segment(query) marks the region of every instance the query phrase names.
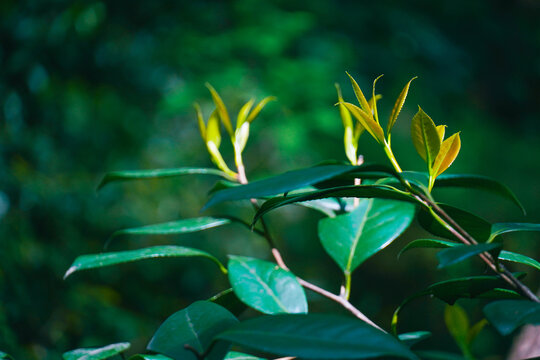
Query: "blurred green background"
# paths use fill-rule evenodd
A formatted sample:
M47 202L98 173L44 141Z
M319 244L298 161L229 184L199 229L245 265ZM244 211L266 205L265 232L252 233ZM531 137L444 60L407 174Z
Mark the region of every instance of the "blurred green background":
M131 340L133 352L142 350L161 321L194 300L207 298L226 287L226 279L204 260L177 260L149 261L77 274L63 282L63 274L77 255L101 251L111 232L122 228L197 216L215 179L191 177L110 185L96 194L96 186L106 171L191 166L212 166L197 128L192 102L199 101L207 115L213 108L204 82L212 82L234 114L249 97L278 96L254 123L244 159L251 179L306 166L328 159L344 159L341 122L336 107L335 82L341 83L346 100L354 99L344 71L349 71L368 93L374 78L384 72L378 88L383 95L380 111L385 119L402 87L413 76L418 76L393 133L395 152L404 169L424 170L409 138L410 120L418 104L449 133L461 131L462 153L448 172L471 172L497 178L512 187L529 212L524 218L510 202L483 193L446 190L436 194L441 200L466 208L492 221L540 222L540 136L540 52L539 1L435 1L427 0L333 1L329 0L233 1L1 1L0 10L0 349L20 359L57 359L64 350ZM426 234L414 225L400 240L361 266L354 277L353 302L378 323L388 327L392 311L402 299L436 281L468 273L483 273L485 269L476 262L437 272L433 251L419 250L396 261L396 254L407 241ZM277 211L268 218L289 264L299 275L338 292L339 270L324 254L316 236L317 214L295 206ZM192 235L164 237L122 237L113 242L111 250L132 249L151 244L181 244L209 250L225 261L227 252L268 258L265 242L235 225ZM403 314L401 331L432 330L436 335L422 346L458 352L443 325L441 301L425 299L411 305ZM502 339L489 327L476 342L477 354L494 359L508 349L511 338ZM507 248L539 258L540 236L525 233L506 237ZM361 140L360 151L369 162L385 161L382 152L366 134ZM205 211L205 215L234 211L249 220L250 206L232 204ZM309 294L313 311L341 311L338 307ZM462 301L472 320L479 321L482 302ZM536 292L540 277L531 272L525 280ZM224 140L223 152L232 167L231 146Z

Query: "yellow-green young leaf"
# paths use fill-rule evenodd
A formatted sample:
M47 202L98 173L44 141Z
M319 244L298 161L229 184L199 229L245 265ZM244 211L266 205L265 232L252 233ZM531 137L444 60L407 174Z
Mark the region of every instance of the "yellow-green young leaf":
M243 105L238 114L237 119L236 127L237 131L243 124L246 120L249 113L253 105L255 100L254 99L250 99L247 103Z
M390 135L392 129L403 106L407 96L411 82L418 77L413 77L405 86L398 97L392 110L389 120L387 128L387 134Z
M345 106L343 105L344 101L341 92L341 88L340 90L339 84L336 83L335 85L337 92L339 105L338 103L341 118L343 123L344 128L347 129L348 127L352 128L353 124L351 116L349 112Z
M344 145L346 154L348 159L351 163L351 164L356 165L357 161L356 152L357 154L357 144L355 141L352 127L346 127L344 133Z
M360 137L365 130L365 129L362 124L358 121L357 121L354 128L353 139L354 143L357 144Z
M487 324L489 324L487 320L486 319L482 319L470 328L467 335L467 340L468 344L471 344L481 331Z
M206 83L206 87L208 88L211 93L213 100L218 112L220 118L227 131L232 138L233 135L233 131L230 119L226 107L221 98L215 89L208 83Z
M371 109L364 95L359 86L353 77L347 72L346 73L349 77L355 94L362 110L367 113L371 114Z
M440 146L441 145L440 138L435 125L430 117L419 107L417 114L413 117L412 122L411 133L414 146L419 154L426 162L431 172L431 168L436 157L439 152Z
M444 314L445 323L450 333L460 347L460 348L464 349L468 348L469 320L464 310L458 305L456 304L451 306L449 305L446 306Z
M441 143L443 142L445 134L446 125L438 125L437 127L436 125L437 134L438 132Z
M382 95L378 94L374 97L370 98L370 101L369 99L368 103L370 107L370 109L373 109L375 101L377 101L381 99L382 97Z
M237 175L237 174L228 168L219 151L218 148L215 143L211 141L207 141L206 145L209 152L211 156L212 161L216 164L217 167L228 175L236 179Z
M206 135L205 139L206 143L211 142L215 144L216 148L219 148L221 141L220 126L219 121L216 110L214 110L209 119L208 122L205 134Z
M238 155L239 154L243 151L246 145L247 141L249 137L250 123L248 122L244 122L240 127L236 129L234 139L234 145L235 151Z
M433 172L435 176L437 176L444 172L453 162L456 158L460 150L461 145L460 140L459 133L455 133L450 137L448 139L444 140L440 147L439 153L435 159L433 166Z
M384 143L384 133L380 125L375 121L371 115L367 113L357 106L353 104L345 102L343 103L346 107L351 113L361 124L380 144Z
M204 120L201 109L198 103L194 103L194 107L196 111L198 120L198 124L201 136L204 141L206 141L206 129L205 125Z
M258 115L262 110L270 101L274 101L278 99L277 98L273 96L268 96L259 102L252 111L247 118L247 122L252 122Z
M376 122L379 123L378 113L377 108L377 97L375 93L376 83L383 75L382 73L381 75L376 78L373 82L372 91L372 97L370 101L368 103L372 111L371 111L374 117Z

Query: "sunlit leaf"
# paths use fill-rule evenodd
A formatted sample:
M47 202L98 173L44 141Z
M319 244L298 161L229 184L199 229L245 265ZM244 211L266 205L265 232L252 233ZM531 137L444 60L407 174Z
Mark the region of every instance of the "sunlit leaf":
M346 73L348 76L351 82L354 92L362 110L366 113L371 114L371 110L367 101L364 95L359 86L353 77L348 73Z
M210 116L207 124L206 133L206 140L205 138L206 143L213 143L216 148L219 148L221 143L220 125L216 110Z
M161 169L126 171L120 171L110 172L106 174L100 183L97 189L99 190L109 183L119 181L137 180L144 179L153 179L174 177L193 174L220 176L224 178L234 180L226 173L217 169L205 168L198 168L186 167L184 168Z
M499 259L505 261L509 261L531 266L537 269L538 270L540 270L540 262L534 259L527 256L521 254L508 251L502 250L499 255Z
M398 97L395 103L391 113L387 127L387 131L388 137L390 134L392 129L405 102L409 90L410 84L418 77L413 77L405 86Z
M247 103L243 105L239 112L237 118L236 127L237 131L246 121L249 113L255 101L254 99L250 99Z
M226 270L220 262L214 257L206 252L190 248L168 245L170 246L157 246L134 250L115 252L111 252L79 256L75 260L64 276L64 279L78 271L109 266L152 258L175 257L204 257L210 259L218 265L222 271L226 273Z
M430 170L441 146L440 138L435 125L430 117L420 108L412 120L411 132L413 143L418 153L426 162Z
M294 275L290 272L280 268L274 263L253 258L236 256L231 256L228 264L229 276L229 280L235 293L242 302L251 307L259 311L267 314L288 313L306 313L308 308L304 291Z
M380 75L373 81L372 90L372 96L371 100L368 104L374 117L376 122L379 123L378 113L377 106L377 97L375 91L377 81L384 75Z
M441 143L444 141L445 131L445 130L447 126L445 125L438 125L437 127L436 125L437 134L438 132Z
M540 324L540 304L526 300L504 300L493 302L485 306L483 310L486 317L491 324L503 335L507 335L511 333L519 327L526 324L531 324L536 325Z
M461 245L446 249L441 251L437 253L437 257L439 261L438 269L443 268L463 261L478 254L500 248L502 244L498 243L480 243L482 244L470 245Z
M210 91L220 119L230 136L233 137L233 129L231 123L230 118L225 105L216 90L208 83L206 83L206 86Z
M433 164L433 170L434 176L438 176L446 170L453 162L456 158L460 150L461 144L459 134L458 132L442 142L438 155L437 155Z
M346 102L342 103L350 112L361 124L381 145L385 141L384 137L384 133L382 127L374 120L372 115L367 113L356 105Z
M101 360L110 358L119 354L125 351L130 347L130 343L125 342L121 343L117 343L98 348L83 348L70 351L63 354L63 360Z
M262 110L270 101L274 101L278 99L277 98L273 96L270 96L266 97L257 104L253 110L248 116L246 121L250 123L255 119Z
M322 219L319 223L318 231L321 242L325 250L336 262L345 274L350 274L367 259L387 246L402 233L410 224L414 217L415 209L414 205L405 202L376 199L362 199L354 211L348 214Z
M491 230L490 241L496 237L505 233L516 232L535 232L540 231L540 224L530 223L496 223L492 225Z
M235 152L238 154L242 153L247 143L249 137L250 129L250 123L248 122L244 122L235 132L235 137L234 144Z
M168 356L175 360L198 360L195 354L185 348L186 344L201 354L208 350L213 341L214 337L238 323L238 320L229 311L218 305L207 301L198 301L193 303L186 308L175 313L165 320L160 326L155 333L147 346L148 350ZM221 360L229 350L229 344L222 342L217 342L211 349L204 359L213 360Z
M248 348L281 356L294 356L304 359L359 359L390 356L418 359L405 345L391 335L383 332L355 318L331 315L315 314L297 315L285 314L281 315L266 316L244 321L221 334L216 338L230 341Z

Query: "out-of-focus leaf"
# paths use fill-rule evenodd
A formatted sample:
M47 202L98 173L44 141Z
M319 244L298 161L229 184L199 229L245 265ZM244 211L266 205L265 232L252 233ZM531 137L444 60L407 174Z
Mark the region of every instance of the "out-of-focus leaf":
M404 344L389 334L383 332L355 318L317 314L296 315L282 314L283 315L265 316L245 321L231 328L217 337L252 349L262 351L281 356L294 356L304 359L358 359L389 356L402 357L412 359L418 359Z
M127 360L173 360L173 359L167 356L160 354L137 354L132 356Z
M308 208L316 210L324 214L328 217L335 217L336 215L334 211L340 210L338 202L333 199L319 199L321 200L316 200L296 203L296 205L302 206ZM338 207L333 206L334 204Z
M439 351L435 351L426 350L422 351L417 351L416 354L419 355L421 359L430 360L466 360L463 356L456 354L445 352Z
M470 345L482 330L488 323L487 319L482 319L472 326L469 330L467 336L467 341Z
M434 176L438 176L446 170L453 162L456 158L459 152L461 147L461 143L459 133L455 133L450 137L442 142L438 155L437 155L433 164L433 170Z
M452 305L447 305L444 312L444 317L446 326L448 330L458 345L462 350L466 354L469 350L469 344L468 340L469 328L469 320L464 310L459 305L456 304Z
M499 260L510 261L520 263L526 265L532 266L538 270L540 270L540 262L524 255L508 251L502 250L499 255Z
M217 304L227 309L236 316L241 315L248 307L238 299L238 298L231 287L217 294L209 299L207 300Z
M67 352L63 354L63 360L101 360L110 358L119 354L125 351L130 347L130 343L124 342L122 343L117 343L98 348L86 348L78 349Z
M430 117L420 108L412 120L411 132L413 143L418 153L427 163L431 174L431 168L441 146L440 138L435 125Z
M121 181L145 179L167 178L192 174L198 174L218 176L231 180L235 180L233 178L222 171L216 169L206 168L197 168L185 167L187 168L163 169L144 170L126 171L120 171L110 172L106 174L98 186L98 190L102 188L106 185L112 182Z
M228 265L229 275L229 279L235 293L239 299L247 305L259 311L267 314L288 313L306 313L308 309L307 302L304 291L294 275L290 272L280 268L275 264L270 262L247 257L231 256Z
M273 96L270 96L266 97L257 104L253 110L249 115L246 121L250 123L254 120L266 105L271 101L275 101L278 99L277 98Z
M531 232L536 231L540 231L540 224L530 223L496 223L492 225L490 239L487 241L492 241L496 237L505 233L516 232L530 231Z
M431 332L427 331L416 331L414 332L404 333L398 335L398 339L404 343L408 346L411 347L417 343L431 337Z
M12 357L8 354L2 351L0 351L0 359L3 359L14 360L13 357Z
M213 341L214 337L238 323L238 320L226 309L214 303L206 301L196 301L186 308L175 313L165 320L160 326L155 333L147 346L148 350L168 356L175 360L197 360L195 354L185 348L187 344L201 354L208 350ZM212 360L220 360L224 358L230 347L228 343L218 342L212 348L205 359Z
M218 116L215 110L210 116L207 124L206 133L206 137L205 141L209 150L210 148L209 143L213 143L216 149L220 147L221 141L220 125Z
M517 198L507 186L491 178L483 176L467 174L442 174L437 178L436 187L460 187L484 190L501 196L511 201L519 207L525 215L525 209Z
M485 242L489 237L491 233L491 224L482 218L464 210L445 204L439 204L439 206L478 242ZM421 209L418 214L418 222L424 229L434 235L445 238L454 240L458 240L454 235L433 218L433 217L426 209Z
M532 324L536 325L540 324L540 304L526 300L503 300L499 301L493 302L485 306L483 310L486 317L491 324L503 335L507 335L511 333L520 326L527 324Z
M415 209L414 205L405 202L375 199L362 199L354 211L348 214L338 216L334 218L324 218L319 223L318 232L323 246L326 251L336 262L345 274L350 274L362 263L367 259L390 244L395 239L408 227L414 217Z
M235 137L234 144L235 152L240 155L243 151L247 143L249 137L250 129L250 125L248 122L244 122L235 132Z
M374 120L372 115L367 113L356 105L346 102L342 103L350 112L362 125L375 139L375 140L381 144L383 144L385 140L384 137L384 133L382 127Z
M190 248L170 245L168 246L157 246L134 250L84 255L77 257L74 262L64 275L64 279L75 272L88 269L99 268L124 263L154 258L173 257L193 257L195 256L208 258L217 264L225 274L226 270L220 262L214 257L206 252Z
M236 125L236 129L238 130L246 121L249 113L253 105L255 100L254 99L250 99L246 104L244 104L238 113Z
M410 84L418 77L413 77L405 86L396 100L396 101L392 110L387 127L387 133L389 137L390 135L393 127L404 104L409 90Z
M362 110L367 113L371 114L371 109L361 89L353 77L347 72L346 74L347 74L349 78L353 88L354 92Z
M402 249L398 254L398 258L400 258L402 254L411 249L418 248L447 248L461 245L459 243L442 240L434 239L418 239L411 242L404 247Z
M198 103L195 103L194 106L197 115L199 130L202 138L206 143L206 128L204 118L202 114L202 111Z
M469 258L478 254L500 248L502 244L498 243L481 243L474 245L461 245L446 249L441 251L437 253L437 257L439 261L438 269L443 268L463 261Z
M266 359L247 354L238 352L230 351L232 352L227 353L227 354L224 360L266 360Z
M230 118L225 105L216 90L208 83L206 83L206 87L208 88L211 93L216 109L223 124L230 136L233 137L233 129L231 123Z

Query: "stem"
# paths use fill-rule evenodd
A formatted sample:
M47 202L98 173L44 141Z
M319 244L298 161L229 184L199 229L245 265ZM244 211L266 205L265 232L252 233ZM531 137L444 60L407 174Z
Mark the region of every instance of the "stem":
M344 273L345 279L345 283L344 292L342 297L346 300L349 300L350 296L351 288L351 275L348 271Z
M391 162L396 172L401 173L402 171L393 153L389 143L385 141L384 146L384 150L387 156Z

